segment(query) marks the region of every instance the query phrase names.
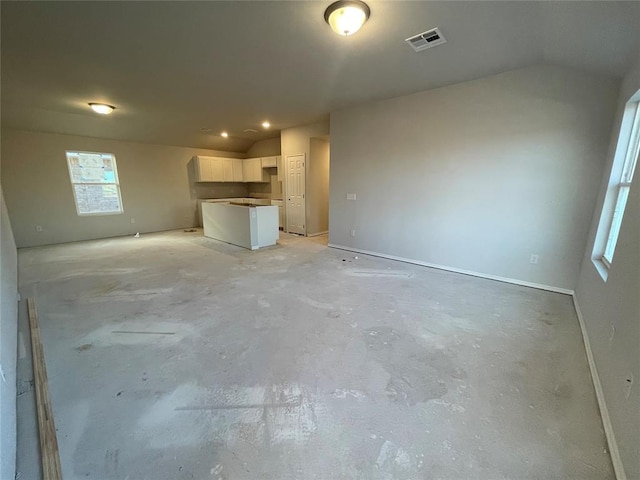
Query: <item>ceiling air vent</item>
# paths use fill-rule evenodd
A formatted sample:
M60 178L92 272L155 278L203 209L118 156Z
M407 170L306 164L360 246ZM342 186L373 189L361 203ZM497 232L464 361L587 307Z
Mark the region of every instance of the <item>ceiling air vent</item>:
M446 43L446 40L437 27L417 35L411 37L404 40L417 52L439 45Z

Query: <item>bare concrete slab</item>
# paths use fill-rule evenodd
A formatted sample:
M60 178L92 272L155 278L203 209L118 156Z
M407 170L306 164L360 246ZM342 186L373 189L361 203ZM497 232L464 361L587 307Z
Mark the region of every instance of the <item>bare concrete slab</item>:
M65 479L434 479L614 479L577 321L571 297L362 255L326 248L326 237L307 239L282 234L278 245L254 252L182 231L20 250L21 297L33 296L37 302L64 475ZM27 360L22 358L19 367L24 393L19 399L19 470L23 479L37 478Z

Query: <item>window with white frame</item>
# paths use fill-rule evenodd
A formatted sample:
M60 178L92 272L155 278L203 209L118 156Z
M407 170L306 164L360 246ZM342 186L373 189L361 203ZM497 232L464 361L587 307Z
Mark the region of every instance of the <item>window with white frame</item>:
M594 261L599 261L608 270L613 262L615 250L623 220L624 213L640 151L640 101L640 92L638 92L626 106L613 164L608 188L594 248ZM606 279L606 274L602 276Z
M79 216L92 215L121 214L123 210L115 156L109 153L103 153L68 151L66 153L68 166L77 212Z

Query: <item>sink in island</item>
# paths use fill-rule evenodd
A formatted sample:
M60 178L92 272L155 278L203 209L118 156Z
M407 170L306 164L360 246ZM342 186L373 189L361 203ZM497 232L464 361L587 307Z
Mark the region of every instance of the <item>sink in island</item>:
M236 203L202 202L203 227L205 236L253 250L276 244L279 237L278 218L278 206L251 205L244 203Z

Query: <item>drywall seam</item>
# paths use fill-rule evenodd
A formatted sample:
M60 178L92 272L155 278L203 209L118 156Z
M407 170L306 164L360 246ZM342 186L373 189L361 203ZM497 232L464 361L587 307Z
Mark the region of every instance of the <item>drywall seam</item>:
M314 237L328 234L328 230L324 231L306 235L309 237Z
M390 255L329 243L328 246L330 247L374 256L428 267L482 278L528 287L544 290L567 295L574 295L574 290L530 282L504 277L481 273L432 263Z
M586 327L583 316L578 304L575 294L572 295L574 306L578 319L586 352L591 375L596 395L609 450L609 452L617 480L627 480L627 478L622 460L620 456L613 428L606 404L604 394L597 369Z

